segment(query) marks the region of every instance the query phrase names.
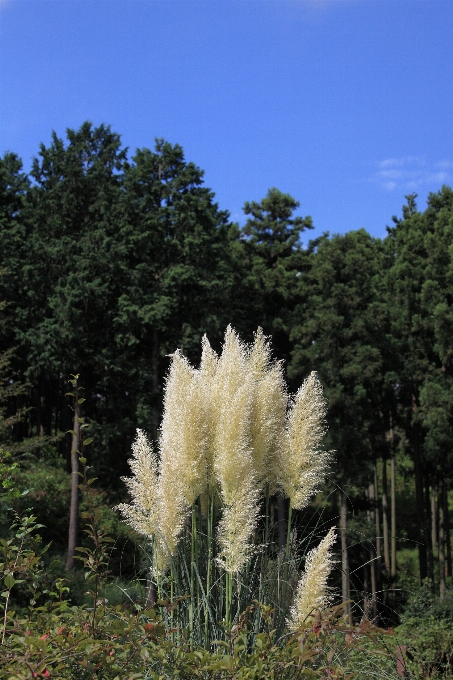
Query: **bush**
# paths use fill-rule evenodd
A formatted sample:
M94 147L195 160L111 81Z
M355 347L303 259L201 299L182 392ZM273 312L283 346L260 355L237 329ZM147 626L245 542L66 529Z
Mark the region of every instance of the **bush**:
M0 571L6 590L2 593L5 603L1 639L0 676L14 680L33 678L53 678L87 680L95 677L104 680L152 680L204 678L223 680L322 678L369 678L383 666L370 663L370 654L377 651L392 667L392 659L387 658L380 631L366 621L354 627L347 622L341 606L315 615L295 632L278 637L271 625L273 617L272 609L256 602L240 615L234 625L224 626L225 638L215 642L209 650L194 646L186 630L170 627L173 610L178 607L179 602L158 601L154 609L111 604L102 597L110 541L96 526L95 515L87 516L90 536L94 547L81 550L87 585L91 585L88 604L79 607L70 605L67 581L58 577L49 589L42 570L43 549L36 532L39 528L33 516L16 516L9 539L0 539L1 553ZM11 594L18 588L29 595L28 608L18 612L10 608ZM363 664L362 646L366 650L368 663L366 676L356 672ZM262 622L261 632L256 634L254 627L257 611ZM373 677L397 678L395 674L381 674Z
M433 594L431 582L426 581L420 589L410 600L402 617L402 624L395 631L404 659L407 670L413 678L453 678L453 588L448 589L443 599Z

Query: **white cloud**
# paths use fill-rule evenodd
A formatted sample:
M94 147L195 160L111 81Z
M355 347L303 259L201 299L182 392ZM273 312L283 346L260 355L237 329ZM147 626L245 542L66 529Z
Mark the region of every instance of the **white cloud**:
M433 163L427 163L425 156L407 156L403 157L387 158L377 162L377 169L371 180L387 191L402 190L414 191L426 185L452 183L453 181L453 161L446 159Z
M388 168L392 168L401 167L408 165L416 165L423 166L425 163L425 158L418 156L406 156L408 157L396 158L389 158L379 162L378 167L382 169Z
M453 161L445 160L443 160L436 163L436 167L438 168L445 169L453 169Z

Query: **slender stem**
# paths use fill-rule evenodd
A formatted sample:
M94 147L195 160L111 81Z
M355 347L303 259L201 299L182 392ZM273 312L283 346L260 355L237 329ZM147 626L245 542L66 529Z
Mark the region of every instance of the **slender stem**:
M154 571L156 579L157 595L157 599L160 600L162 599L161 583L160 581L157 560L156 538L154 535L152 544L153 546L153 559Z
M173 564L171 564L170 577L170 603L173 604L174 596L174 573ZM170 626L173 630L173 625L174 611L172 606L170 613ZM172 633L172 638L174 642L174 633Z
M227 624L230 623L231 604L232 584L232 575L227 570L225 573L225 620Z
M210 598L211 576L212 546L212 529L214 506L214 494L209 495L209 490L208 492L207 532L208 552L207 572L206 583L206 599L207 601L205 605L205 643L207 646L208 636L208 624L209 618L208 605Z
M286 546L285 557L287 564L289 559L290 553L290 543L291 533L292 511L292 503L290 498L289 500L288 516L287 529Z
M195 546L195 534L196 530L195 515L195 508L193 504L192 508L191 543L191 553L190 576L190 593L189 616L189 626L192 638L194 619L194 572Z
M266 555L267 553L267 546L269 538L269 486L267 483L266 488L265 511L265 538L264 543L266 547Z
M287 595L288 589L289 569L290 547L291 532L292 514L292 504L291 499L289 499L288 516L287 527L286 544L285 553L284 576L284 580L282 592L283 596L283 606L285 606Z

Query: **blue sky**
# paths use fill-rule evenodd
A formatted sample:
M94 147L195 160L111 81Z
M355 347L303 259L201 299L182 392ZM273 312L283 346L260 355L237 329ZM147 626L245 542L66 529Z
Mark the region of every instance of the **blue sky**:
M400 215L405 193L417 192L419 207L424 208L427 194L453 181L453 0L0 0L0 154L10 149L22 158L27 171L41 141L48 145L52 129L64 137L66 127L77 128L86 120L110 124L130 149L153 146L155 136L183 146L186 158L205 170L205 183L213 190L221 208L229 210L233 220L243 221L242 207L245 201L260 200L273 185L300 201L300 214L312 216L317 232L343 233L363 227L376 236L383 236L393 214Z

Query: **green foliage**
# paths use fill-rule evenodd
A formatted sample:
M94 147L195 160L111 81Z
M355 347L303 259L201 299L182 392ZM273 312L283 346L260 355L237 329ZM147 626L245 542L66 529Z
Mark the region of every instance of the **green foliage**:
M289 362L292 348L291 330L294 323L293 311L299 300L306 293L305 274L309 266L309 260L300 240L301 232L313 228L311 218L293 215L300 205L291 195L283 193L276 188L271 188L260 202L246 202L243 209L248 218L242 230L232 228L230 235L230 244L234 265L234 297L231 301L228 322L234 321L235 327L247 337L257 327L262 327L266 334L272 335L273 346L280 359ZM291 384L291 388L298 387L309 371L305 371Z
M0 447L0 476L1 482L0 497L0 501L7 507L21 495L15 485L14 479L14 475L18 467L18 463L12 461L12 457L9 452L5 452Z
M383 242L372 238L363 230L336 237L321 237L304 249L299 241L302 229L311 227L309 218L296 217L297 200L274 188L260 201L247 201L245 227L228 224L228 214L219 210L211 190L203 186L203 172L185 159L181 147L158 140L153 149L139 149L130 160L118 136L109 127L86 124L41 146L31 173L27 176L17 155L8 152L0 161L0 440L13 457L2 457L2 492L21 514L30 506L45 542L54 541L44 561L63 547L68 491L62 465L68 460L70 447L58 439L43 446L42 434L52 438L71 427L71 414L64 399L66 372L76 370L87 376L87 395L92 400L90 436L96 445L87 457L101 479L96 502L102 507L104 528L118 539L119 550L111 554L110 567L119 575L120 558L130 576L137 551L129 550L109 506L125 500L116 480L126 472L126 454L136 426L144 428L156 439L167 355L179 347L196 362L200 337L208 331L217 347L225 324L230 322L249 340L258 324L273 335L278 356L286 359L291 389L313 368L318 371L329 399L332 442L347 479L348 507L356 515L347 538L355 591L367 590L361 583L367 548L374 549L376 533L366 526L374 507L364 496L374 458L388 455L391 413L397 468L405 467L404 493L397 489L398 587L410 591L428 573L438 586L437 552L430 549L431 522L427 494L434 495L437 482L445 480L452 515L451 441L453 436L452 329L453 285L453 192L448 186L429 196L426 209L419 209L412 194ZM82 603L83 589L74 573L71 595ZM330 500L326 515L333 520L338 510ZM2 513L0 525L5 538L8 524ZM420 550L418 566L408 545ZM53 444L59 455L48 455ZM28 497L17 495L32 488ZM14 478L17 489L8 488Z
M95 676L107 680L161 680L173 678L211 678L221 680L321 678L354 678L360 676L347 670L357 648L364 644L372 646L366 653L382 652L381 631L366 622L353 626L342 616L343 606L317 615L295 633L277 638L272 608L255 602L236 618L235 624L224 625L223 639L214 641L209 650L195 645L191 630L173 626L173 615L182 601L157 600L154 608L146 609L138 603L111 605L103 595L109 576L108 563L113 541L99 528L99 517L94 503L93 479L83 457L79 460L83 467L81 488L86 499L85 532L91 543L89 547L78 549L88 587L88 604L77 607L70 603L67 579L56 578L48 588L43 571L43 556L48 547L42 548L37 530L41 527L31 515L16 516L9 538L1 540L1 556L0 570L5 590L1 595L5 602L1 641L0 674L13 680L24 680L31 677L79 678L88 680ZM30 597L28 608L12 609L10 605L11 593L22 587Z
M321 239L310 258L311 267L307 277L310 293L307 299L301 299L295 313L295 323L292 329L294 348L289 371L293 377L299 375L311 367L316 369L324 386L328 404L329 437L339 462L337 472L343 481L361 486L359 474L369 480L369 465L383 449L382 433L387 427L389 410L393 408L393 395L385 377L389 367L387 360L391 349L388 336L388 313L382 297L381 271L385 264L382 242L372 238L363 230L344 235Z
M441 598L433 592L432 582L427 579L414 595L410 599L401 618L403 624L412 619L434 618L435 619L453 623L453 587L447 589L443 598Z
M210 190L202 186L202 170L185 161L182 148L157 139L155 151L140 149L129 163L119 137L106 126L95 127L85 122L78 131L68 130L66 143L54 133L49 146L42 144L32 170L33 186L29 185L20 173L20 163L8 155L3 160L5 214L0 227L0 266L8 268L0 292L10 303L5 311L4 323L8 346L18 345L14 368L35 385L27 394L27 405L33 407L20 427L16 427L15 438L65 431L70 428L70 415L64 400L64 378L74 367L86 377L86 394L92 396L91 432L97 443L96 466L106 485L124 472L124 452L138 422L156 436L162 378L166 368L165 355L182 345L189 355L197 352L200 338L206 330L218 337L227 292L229 275L227 231L227 213L219 211Z
M401 618L403 623L395 629L395 638L401 651L404 662L411 677L419 679L426 678L453 678L453 588L448 589L442 599L433 593L432 583L426 579L422 586L410 599Z

